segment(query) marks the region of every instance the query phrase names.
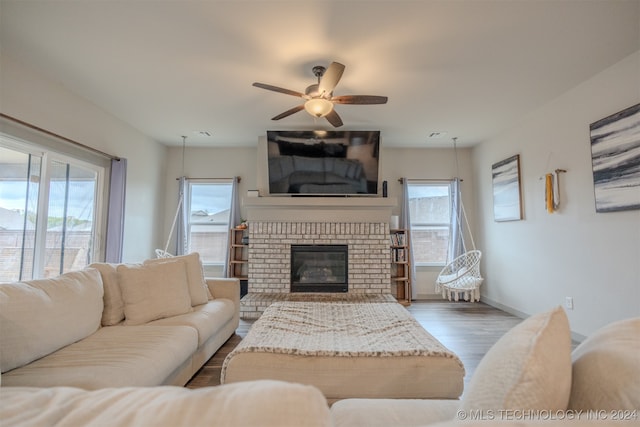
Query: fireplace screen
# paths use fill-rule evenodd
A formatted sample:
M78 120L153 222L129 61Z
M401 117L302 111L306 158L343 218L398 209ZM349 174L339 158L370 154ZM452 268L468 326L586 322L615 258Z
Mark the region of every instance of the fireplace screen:
M348 245L291 245L291 292L348 292Z

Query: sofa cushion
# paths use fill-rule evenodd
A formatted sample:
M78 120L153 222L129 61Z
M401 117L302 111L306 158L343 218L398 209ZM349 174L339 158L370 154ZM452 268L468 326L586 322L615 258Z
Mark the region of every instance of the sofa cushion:
M565 312L560 306L550 311L531 316L513 328L497 341L480 362L463 395L461 406L461 410L520 410L524 409L539 410L564 410L567 406L571 384L571 341L569 323Z
M103 287L100 273L93 268L64 274L55 278L0 284L0 367L3 372L22 366L88 336L96 331L100 326L103 304Z
M317 158L313 157L295 156L296 155L292 156L293 160L293 164L295 171L306 172L325 172L324 159L320 157Z
M212 336L225 326L234 316L235 310L235 305L231 300L225 299L216 299L216 300L194 307L192 312L180 315L153 321L149 325L191 326L197 330L199 338L198 345L201 346Z
M282 165L286 160L291 164L289 169L293 170L293 162L291 158L287 156L288 157L281 157L269 158L268 163L269 181L272 182L280 180L288 176L288 173L284 173L282 169Z
M362 164L359 161L353 160L350 161L349 169L348 169L346 177L352 179L359 179L362 173L363 168Z
M109 387L138 386L160 386L179 367L186 362L190 364L191 356L197 349L197 333L193 328L184 326L128 326L120 325L102 328L87 338L63 348L41 359L2 375L3 386L26 386L43 387L66 386L82 388L88 390Z
M313 427L331 426L329 409L321 393L311 386L273 381L255 381L215 387L206 387L193 390L180 387L136 387L111 388L87 392L74 388L59 387L48 389L25 388L21 387L0 389L0 418L8 425L19 426L89 426L134 427L148 426L159 427L220 427L224 426L301 427Z
M159 259L151 259L144 261L144 264L165 263L179 262L182 261L185 263L186 267L188 286L192 306L194 306L206 303L211 297L204 279L203 269L199 254L196 252L186 255Z
M102 326L109 326L117 324L124 319L124 304L119 283L118 284L117 264L103 263L93 263L88 267L97 269L101 274L104 290L104 294L103 299L104 303L104 307L102 315Z
M573 365L572 384L569 408L577 410L635 410L640 409L640 317L615 322L600 329L583 341L572 353Z
M346 177L348 173L349 167L350 165L348 161L344 159L336 159L333 166L332 171L336 174L342 177Z
M126 325L136 325L146 323L153 320L186 313L192 311L190 295L188 288L186 269L184 261L179 260L171 263L154 263L146 265L121 265L117 267L119 281L122 292Z

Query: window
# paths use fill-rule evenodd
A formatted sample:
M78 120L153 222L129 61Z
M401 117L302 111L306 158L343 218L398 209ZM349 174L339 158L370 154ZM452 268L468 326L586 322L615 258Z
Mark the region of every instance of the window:
M11 281L53 277L68 271L81 269L98 258L101 250L98 238L102 229L101 216L104 168L14 138L0 133L0 216L0 281Z
M451 209L450 184L446 182L431 182L410 181L408 185L411 238L414 261L416 265L430 266L441 266L446 264L450 237Z
M188 183L186 199L189 215L187 226L187 253L198 252L206 270L208 266L224 266L228 257L227 250L232 194L232 180L189 180Z

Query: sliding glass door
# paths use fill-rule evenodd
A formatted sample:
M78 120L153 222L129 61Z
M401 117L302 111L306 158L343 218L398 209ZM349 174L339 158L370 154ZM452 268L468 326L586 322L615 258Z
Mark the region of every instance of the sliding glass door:
M104 168L48 151L43 151L15 141L6 136L0 135L0 262L0 281L28 280L34 278L52 277L68 271L80 269L92 262L96 257L100 247L99 237Z

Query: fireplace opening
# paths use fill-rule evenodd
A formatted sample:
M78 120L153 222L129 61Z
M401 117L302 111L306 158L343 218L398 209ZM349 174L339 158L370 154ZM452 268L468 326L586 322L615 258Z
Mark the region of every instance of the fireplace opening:
M291 292L329 292L344 293L348 292L348 245L291 245Z

